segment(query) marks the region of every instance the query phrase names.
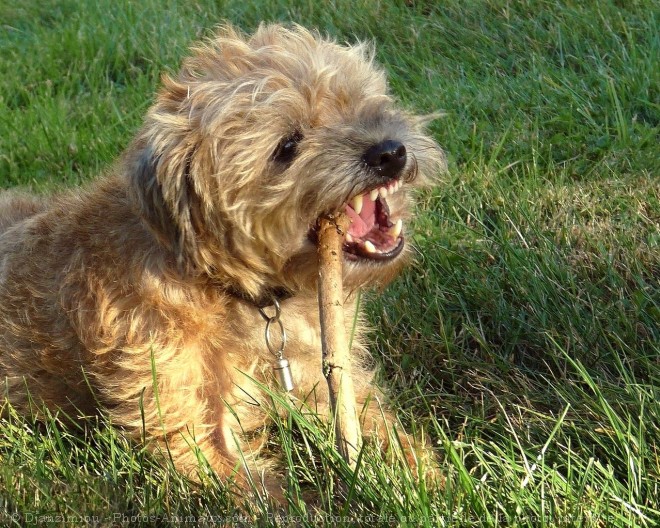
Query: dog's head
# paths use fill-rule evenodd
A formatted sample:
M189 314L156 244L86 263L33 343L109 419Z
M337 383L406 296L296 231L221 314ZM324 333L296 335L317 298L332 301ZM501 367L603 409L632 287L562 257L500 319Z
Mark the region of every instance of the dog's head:
M165 77L163 86L128 157L131 188L143 218L164 245L171 249L184 269L205 275L254 299L275 288L297 289L315 287L317 267L315 226L320 215L344 210L352 221L344 248L344 282L350 287L387 280L399 269L407 247L405 221L409 213L410 189L425 183L445 166L444 153L423 131L423 121L397 109L389 95L383 71L374 65L372 49L367 45L342 46L299 27L288 29L278 25L263 25L249 38L226 26L212 40L195 49L175 78Z

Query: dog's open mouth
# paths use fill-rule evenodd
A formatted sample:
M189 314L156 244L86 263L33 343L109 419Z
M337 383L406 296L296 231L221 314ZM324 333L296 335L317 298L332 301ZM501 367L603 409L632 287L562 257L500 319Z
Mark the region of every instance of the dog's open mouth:
M351 221L343 248L345 255L352 260L360 258L375 260L389 260L400 254L404 246L404 240L402 234L402 219L390 218L390 212L386 198L397 192L402 184L399 180L391 180L387 185L376 188L353 197L345 208L345 212Z
M386 198L399 191L402 184L400 180L392 180L385 185L377 187L353 197L345 206L345 213L351 222L346 235L343 247L345 257L350 260L366 260L385 261L397 257L402 251L405 245L402 233L403 220L390 217L390 211ZM314 244L318 244L318 224L308 232L308 237Z

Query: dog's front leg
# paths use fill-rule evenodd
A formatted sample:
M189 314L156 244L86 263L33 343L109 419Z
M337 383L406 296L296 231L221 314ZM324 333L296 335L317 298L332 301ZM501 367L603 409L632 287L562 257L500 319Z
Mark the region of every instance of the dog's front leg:
M384 395L378 388L372 385L364 385L358 388L357 397L358 409L361 409L360 420L363 433L365 437L378 444L381 450L388 456L397 457L396 452L400 447L400 451L408 465L419 478L435 480L439 477L438 472L437 458L422 431L418 431L415 435L409 434L403 427L392 410L384 403Z

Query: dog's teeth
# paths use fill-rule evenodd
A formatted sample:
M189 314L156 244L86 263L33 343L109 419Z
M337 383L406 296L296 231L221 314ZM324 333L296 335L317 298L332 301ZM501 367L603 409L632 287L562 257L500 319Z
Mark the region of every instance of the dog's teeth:
M388 195L388 191L386 187L382 187L379 189L379 193L382 198L386 198Z
M362 210L363 206L363 195L356 195L352 200L350 205L358 215L359 215Z
M354 242L354 238L353 237L350 233L346 233L345 240L350 243Z
M379 194L379 189L374 189L370 192L369 197L371 201L374 201L378 198Z
M368 241L365 241L364 243L364 247L367 252L370 253L375 253L376 251L376 249L372 242Z
M394 225L389 229L388 234L390 235L395 239L397 239L401 233L402 229L403 223L402 219L398 219Z
M395 191L393 192L398 192L401 186L401 182L398 180L396 180L394 184L394 187Z

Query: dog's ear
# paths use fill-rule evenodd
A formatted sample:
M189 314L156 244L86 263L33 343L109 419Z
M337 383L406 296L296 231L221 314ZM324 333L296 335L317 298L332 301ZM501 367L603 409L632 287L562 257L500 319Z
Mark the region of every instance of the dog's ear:
M195 258L198 248L197 240L198 236L194 224L194 208L199 206L190 172L193 152L188 152L184 155L174 156L165 153L159 154L147 143L137 150L130 172L130 184L132 196L142 218L161 243L172 250L176 256L177 263L183 272L190 272L194 266Z

